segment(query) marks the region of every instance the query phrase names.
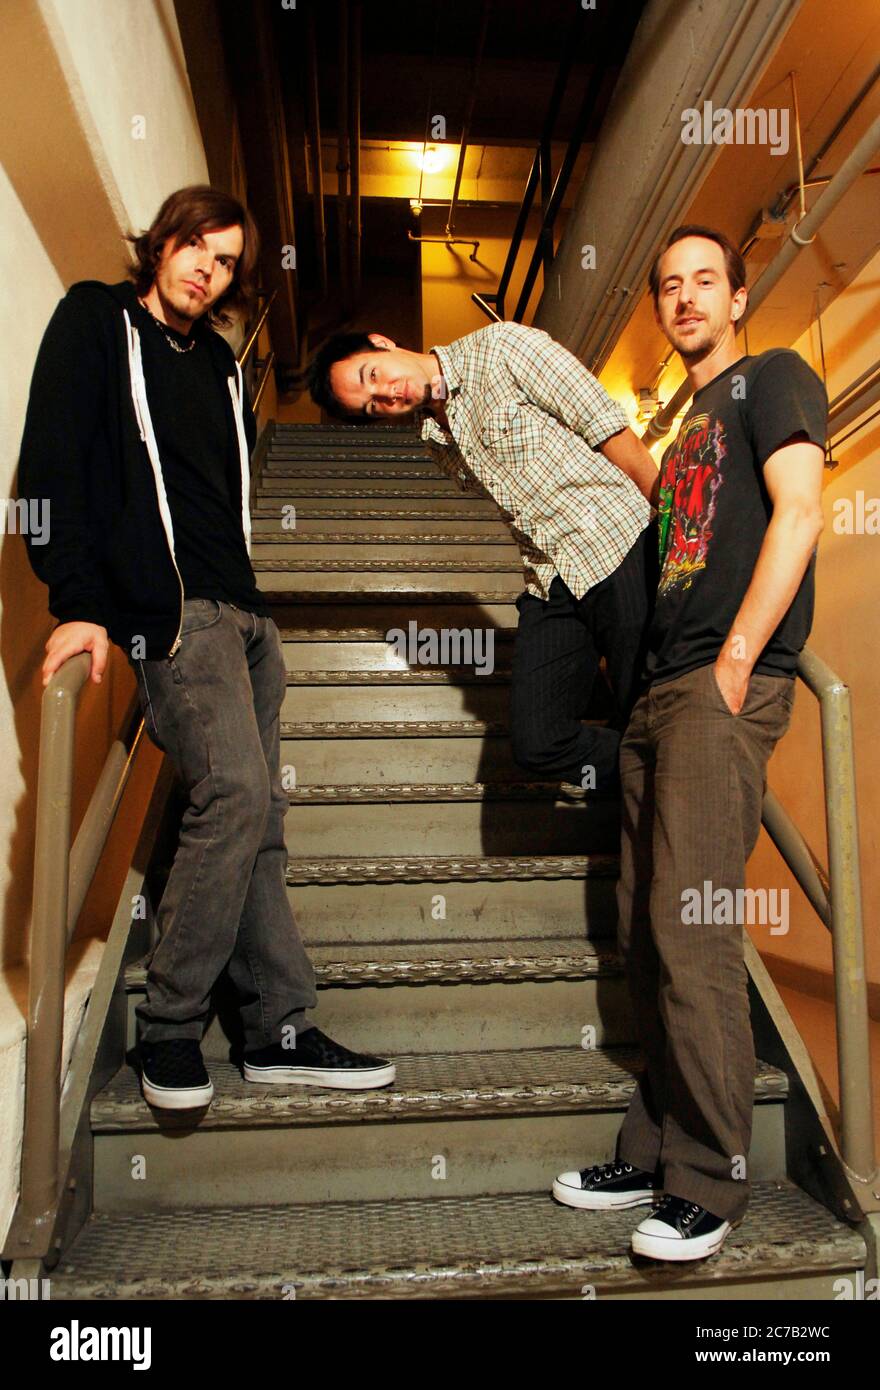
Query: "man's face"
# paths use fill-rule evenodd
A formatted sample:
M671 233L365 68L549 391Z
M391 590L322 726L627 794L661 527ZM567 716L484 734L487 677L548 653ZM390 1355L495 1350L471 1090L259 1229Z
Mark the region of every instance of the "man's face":
M683 238L665 252L661 260L656 318L667 338L685 360L702 358L712 351L728 333L733 334L732 324L742 315L747 298L745 288L732 293L727 274L722 247L710 239L695 236Z
M434 400L440 373L430 376L420 354L396 346L393 341L379 334L369 334L370 339L382 350L361 352L334 364L330 372L330 385L336 399L351 413L365 413L369 419L408 416Z
M197 233L176 250L171 238L163 245L154 283L161 299L181 319L196 320L206 313L228 289L233 279L236 264L243 250L243 234L241 226L235 225L222 229Z

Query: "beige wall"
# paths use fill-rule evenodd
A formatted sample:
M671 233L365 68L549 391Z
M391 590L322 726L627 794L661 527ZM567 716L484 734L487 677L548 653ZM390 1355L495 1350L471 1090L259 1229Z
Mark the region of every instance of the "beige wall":
M823 497L825 527L818 548L815 619L808 644L851 688L856 759L864 918L867 943L867 977L872 987L874 1016L880 1017L876 1003L880 972L880 848L877 828L880 823L880 731L875 714L880 705L880 621L878 617L878 575L880 571L880 535L845 535L835 529L834 502L863 492L867 498L880 498L880 423L877 419L834 453L839 467L827 473ZM772 968L772 956L780 962L779 977L794 984L800 977L806 989L822 991L812 972L831 973L831 941L764 831L749 866L749 885L789 888L790 922L789 933L770 936L766 928L751 927L751 935ZM799 681L792 726L770 763L769 780L816 854L827 865L818 702ZM880 254L876 255L822 315L829 397L833 399L880 357L880 316L877 311L880 288ZM816 325L792 345L821 374L821 358Z
M476 262L469 260L473 247L459 244L451 247L433 242L422 242L422 349L426 350L435 345L442 345L485 326L491 321L471 299L472 293L484 294L496 291L508 252L516 214L514 209L464 209L458 211L455 221L455 236L476 238L480 242ZM504 318L512 319L540 226L539 213L532 211L505 300ZM422 236L443 236L445 229L447 209L424 209L422 220ZM543 289L543 279L540 271L522 322L530 323ZM555 240L557 245L565 229L567 213L562 211L556 221Z
M162 199L176 187L208 178L171 0L18 0L3 10L4 41L0 54L0 220L0 304L4 326L0 402L0 491L3 499L15 497L17 458L34 358L48 319L69 283L81 278L122 279L125 261L124 231L148 225ZM23 1077L24 1012L41 686L39 670L54 621L48 613L46 589L33 577L20 535L0 534L0 754L5 794L0 803L0 1248L3 1242L17 1187ZM102 686L85 688L78 713L77 779L73 815L75 828L135 687L124 655L115 648ZM84 912L84 929L97 934L109 921L114 885L97 882ZM135 813L146 805L157 762L150 748L129 795ZM94 968L95 952L76 949L84 971L70 983L70 1016L83 1004L83 981ZM132 140L132 116L146 116L146 140ZM117 845L116 867L125 854Z

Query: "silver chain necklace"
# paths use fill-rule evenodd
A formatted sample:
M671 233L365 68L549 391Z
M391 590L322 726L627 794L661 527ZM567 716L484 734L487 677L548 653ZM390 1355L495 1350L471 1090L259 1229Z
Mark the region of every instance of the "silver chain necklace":
M179 353L188 353L195 347L195 339L191 340L186 347L182 347L173 337L168 334L162 321L157 318L142 299L138 296L138 302L146 311L162 333L163 336L172 349Z

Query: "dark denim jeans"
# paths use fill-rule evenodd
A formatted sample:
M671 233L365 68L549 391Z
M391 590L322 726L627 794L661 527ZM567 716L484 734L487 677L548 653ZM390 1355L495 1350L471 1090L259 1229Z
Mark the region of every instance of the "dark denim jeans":
M657 583L656 530L652 524L642 533L616 570L577 599L558 574L552 581L547 601L524 592L516 601L519 617L513 660L511 692L511 733L514 758L519 765L547 779L561 778L580 785L585 765L595 767L597 791L616 790L620 738L637 695ZM603 656L616 709L606 728L582 724Z
M137 1008L141 1041L202 1037L212 988L225 967L239 998L246 1050L257 1048L292 1036L281 1031L289 1024L299 1032L310 1025L303 1012L316 1004L313 970L299 936L287 896L284 823L288 800L280 778L280 710L285 689L285 672L280 635L275 622L214 599L186 599L181 645L173 658L133 662L146 726L153 741L171 758L189 795L177 851L158 912L160 938L148 970L146 1001Z

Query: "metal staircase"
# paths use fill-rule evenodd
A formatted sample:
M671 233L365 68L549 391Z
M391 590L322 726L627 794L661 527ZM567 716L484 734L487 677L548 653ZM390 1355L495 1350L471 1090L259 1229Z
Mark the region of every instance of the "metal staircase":
M355 1093L248 1086L232 1061L221 1009L204 1041L216 1099L196 1129L151 1115L128 1063L91 1102L94 1212L52 1273L52 1298L673 1298L833 1298L833 1282L865 1268L862 1235L792 1180L792 1152L806 1141L791 1110L791 1070L762 1060L756 1073L752 1205L718 1257L676 1268L631 1258L628 1241L639 1212L595 1213L559 1207L548 1192L556 1172L608 1160L640 1065L615 941L616 805L573 788L531 781L512 761L507 734L507 688L522 563L491 499L463 494L436 471L416 434L392 427L276 427L255 484L252 555L260 587L273 603L288 662L281 754L290 787L288 892L319 977L318 1026L349 1046L395 1057L399 1075L390 1090ZM385 639L414 620L421 629L495 629L493 674L466 667L407 666ZM144 967L127 968L129 1046ZM766 981L760 998L753 992L759 1054L766 1030Z

